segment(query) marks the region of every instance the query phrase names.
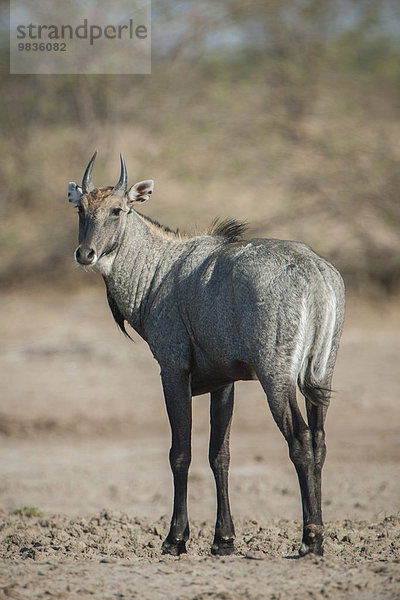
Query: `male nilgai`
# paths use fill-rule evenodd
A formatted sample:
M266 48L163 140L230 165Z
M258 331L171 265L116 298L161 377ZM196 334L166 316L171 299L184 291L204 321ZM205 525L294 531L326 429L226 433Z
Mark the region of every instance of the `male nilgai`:
M91 180L96 152L85 170L81 188L74 183L68 184L69 201L77 205L79 216L79 244L75 255L78 263L97 267L105 281L109 305L116 322L125 333L125 320L146 340L160 366L166 406L172 431L170 460L174 481L174 504L170 530L162 546L162 552L176 555L184 552L189 533L187 510L187 483L191 452L191 396L210 392L211 401L211 429L209 457L216 483L217 513L212 553L221 555L233 553L235 533L230 512L228 492L229 436L234 400L234 381L258 379L264 389L272 415L285 438L299 479L303 512L303 536L299 554L322 554L323 530L321 510L321 470L325 459L324 422L330 396L330 387L344 315L344 286L340 274L327 262L302 243L269 239L242 240L243 226L232 221L213 226L207 234L184 238L135 211L136 205L148 199L153 190L153 180L140 181L128 189L126 168L122 154L120 179L115 186L96 188ZM296 384L305 398L308 423L303 419L296 400Z

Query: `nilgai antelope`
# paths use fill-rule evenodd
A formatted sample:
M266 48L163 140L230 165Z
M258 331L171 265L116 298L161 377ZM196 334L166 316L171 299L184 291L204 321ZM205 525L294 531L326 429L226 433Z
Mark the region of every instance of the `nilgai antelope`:
M128 189L126 167L122 154L120 178L115 186L96 188L91 180L96 152L87 166L81 186L70 182L68 190L69 200L79 208L79 245L74 255L78 264L95 266L104 278L109 306L116 322L126 335L125 320L147 342L160 367L166 406L172 433L170 460L174 483L174 503L169 533L162 545L162 552L177 555L185 552L189 533L187 510L187 484L191 453L192 396L210 392L211 429L209 459L215 479L217 498L217 516L211 552L218 556L233 553L235 533L230 511L228 491L229 440L234 398L234 381L258 379L264 389L272 415L288 444L289 454L297 472L302 497L303 533L299 554L323 553L323 525L321 511L321 470L325 459L324 422L330 398L330 387L344 316L344 286L341 276L334 267L302 243L272 239L243 240L244 225L233 221L214 224L207 234L186 237L173 232L135 210L137 205L149 199L153 189L153 180L140 181ZM307 422L303 419L296 400L296 385L305 398Z

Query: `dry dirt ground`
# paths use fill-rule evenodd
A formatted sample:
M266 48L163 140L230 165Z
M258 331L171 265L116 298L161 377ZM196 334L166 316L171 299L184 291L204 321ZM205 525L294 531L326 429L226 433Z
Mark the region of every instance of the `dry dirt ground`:
M207 463L208 403L205 396L194 399L194 453L190 476L189 504L192 535L187 555L177 558L160 556L160 544L167 531L172 494L172 482L168 464L169 430L162 399L158 368L146 346L136 337L133 345L118 332L109 314L103 290L95 287L72 293L53 290L15 292L1 295L0 440L0 598L102 598L178 599L183 600L226 599L349 598L366 599L400 598L400 404L399 399L400 303L351 299L334 382L335 391L327 419L328 456L324 471L324 517L326 525L325 557L296 559L300 538L300 500L295 472L287 456L287 448L268 411L261 388L256 382L239 384L232 435L231 502L237 533L237 554L218 559L209 555L215 511L214 483Z

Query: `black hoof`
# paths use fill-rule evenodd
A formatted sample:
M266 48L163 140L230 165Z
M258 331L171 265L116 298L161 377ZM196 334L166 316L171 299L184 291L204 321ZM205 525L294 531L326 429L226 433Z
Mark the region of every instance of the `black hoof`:
M171 541L167 538L163 543L161 549L162 554L169 554L174 556L178 556L187 552L186 548L185 541L181 540L177 541Z
M304 531L302 544L299 550L299 554L301 557L311 553L319 556L323 556L323 526L315 525L309 525L305 527Z
M218 540L214 540L211 549L211 553L216 556L226 556L231 554L235 551L234 540L232 539L222 539Z

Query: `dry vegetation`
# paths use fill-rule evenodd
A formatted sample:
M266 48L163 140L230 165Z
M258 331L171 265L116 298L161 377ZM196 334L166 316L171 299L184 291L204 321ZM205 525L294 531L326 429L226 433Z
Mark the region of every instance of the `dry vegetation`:
M397 0L290 0L210 2L153 0L153 51L152 76L9 76L6 45L0 46L1 108L0 174L3 192L0 198L0 328L2 332L0 386L0 598L96 598L274 600L292 598L375 600L399 598L399 399L398 370L400 315L397 299L400 286L400 58L399 5ZM144 343L130 344L115 330L98 275L81 272L72 264L78 225L66 198L67 181L79 180L95 147L99 152L93 179L99 186L117 182L120 150L125 154L130 181L155 178L155 194L141 210L172 228L204 230L214 218L230 216L250 222L250 234L303 240L335 263L345 276L350 298L327 425L328 455L324 481L325 557L293 560L300 538L300 499L284 441L265 407L265 397L257 384L239 384L232 439L231 495L237 534L237 555L219 560L208 555L215 509L214 483L207 462L208 408L204 397L194 401L194 456L190 478L191 540L186 558L160 557L160 543L167 530L172 491L168 461L169 433L157 367Z
M400 126L399 122L400 52L399 38L388 25L388 15L397 15L396 2L314 1L303 3L288 0L284 2L256 3L231 2L224 8L187 2L188 10L176 16L173 4L153 2L153 67L152 76L8 76L5 53L3 64L0 167L2 181L0 246L3 258L0 270L0 280L7 283L40 277L63 280L71 269L71 255L75 242L75 220L66 202L66 182L79 178L95 147L100 151L94 180L100 185L111 184L118 175L118 152L125 153L131 181L151 177L156 180L156 194L144 210L166 224L184 229L205 227L216 216L231 216L248 220L254 234L304 240L333 261L343 271L348 285L375 284L389 292L398 287L400 272L400 204L397 196L400 185ZM231 43L216 43L217 34ZM179 16L179 29L170 26Z

